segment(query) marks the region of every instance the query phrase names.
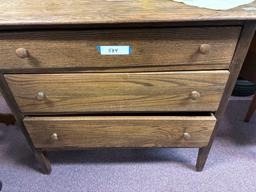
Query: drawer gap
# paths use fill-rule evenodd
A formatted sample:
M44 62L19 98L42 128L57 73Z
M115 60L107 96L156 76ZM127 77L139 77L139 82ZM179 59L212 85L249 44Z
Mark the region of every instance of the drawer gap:
M98 114L58 114L48 115L50 114L45 115L41 114L42 115L35 114L37 115L33 114L25 115L26 117L41 116L47 117L62 116L66 117L71 116L107 116L192 116L190 117L197 116L210 116L214 115L213 113L209 112L166 112L164 113L117 113L119 114L112 113L102 114L104 113Z

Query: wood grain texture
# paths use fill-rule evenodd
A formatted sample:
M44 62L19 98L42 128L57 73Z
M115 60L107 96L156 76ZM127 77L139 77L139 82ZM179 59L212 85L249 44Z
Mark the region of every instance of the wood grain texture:
M227 84L218 109L215 115L217 119L217 121L214 130L212 134L208 145L199 149L198 157L196 167L197 171L202 171L206 162L209 153L213 142L215 137L216 131L219 126L225 110L227 106L229 98L230 97L234 87L240 71L244 62L250 46L250 44L254 36L256 27L256 23L254 22L249 22L244 24L238 44L235 52L234 57L230 66L230 75L228 79Z
M207 145L215 123L215 118L212 116L162 116L96 116L88 117L25 117L24 122L35 146L40 149L77 148L115 147L199 147ZM188 132L192 137L189 139L184 139L183 134ZM58 140L52 140L50 136L54 133L58 135Z
M5 75L5 77L18 105L23 113L55 113L59 112L72 113L107 112L151 112L184 111L215 111L218 107L229 73L228 71L203 71L195 72L168 72L136 73L82 73L60 74L15 74ZM191 94L194 91L199 92L201 98L193 99ZM43 92L44 96L37 97L38 92Z
M256 11L250 7L256 7L256 2L226 11L220 11L205 9L189 6L169 0L89 0L61 0L50 0L46 1L36 0L31 1L27 0L12 0L8 1L2 1L0 8L0 26L27 25L32 25L36 26L43 25L78 24L114 24L127 23L170 22L197 21L210 21L233 20L256 20Z
M1 2L0 9L0 68L1 76L0 87L18 122L44 172L50 173L50 163L40 149L40 145L46 150L57 149L106 147L111 146L134 147L200 147L197 163L197 170L202 170L204 166L213 141L215 133L242 65L255 29L256 11L256 2L226 11L218 11L198 8L167 0L69 0L58 1L54 0L43 1L11 0ZM214 130L215 119L207 117L141 117L103 117L99 116L87 117L26 117L25 122L30 128L28 133L23 124L23 114L17 106L16 100L25 110L44 111L61 111L54 113L44 113L54 115L69 111L75 114L79 108L80 113L85 113L84 106L92 111L96 108L100 113L105 109L100 106L107 103L107 110L116 110L117 114L123 110L147 110L157 109L173 111L214 110L218 120ZM83 45L77 46L80 42L95 46L91 39L95 41L117 43L128 42L135 43L143 52L136 52L136 56L129 59L120 58L106 59L100 62L90 57L92 53L84 49ZM67 78L61 75L55 80L56 75L29 75L19 76L15 73L62 73L74 71L106 72L133 72L185 70L207 70L226 69L229 67L231 74L228 79L223 96L219 105L220 99L228 74L222 70L223 75L219 75L220 71L208 72L182 72L173 76L173 73L162 75L146 76L135 73L129 78L129 83L123 79L129 73L119 74L109 73L107 79L89 76L81 80L69 74L71 78ZM201 43L209 43L219 50L208 55L195 58L188 55ZM29 45L30 59L18 59L14 57L17 46ZM51 93L48 97L54 102L35 101L35 94L43 88ZM120 100L115 103L101 98L107 98L109 90L100 88L99 83L112 91L116 88L122 92L112 92ZM196 101L190 101L187 91L192 87L200 91L200 99ZM100 96L100 100L93 101L93 96L89 95L89 105L84 97L88 94L83 87L84 82L87 89ZM11 93L2 73L12 73L9 84L14 91L16 101ZM54 143L48 141L53 130L58 130L59 140ZM157 55L147 52L147 45L158 45L161 49L161 53L153 47ZM239 32L242 27L242 32L231 65L229 66ZM190 140L185 140L179 136L188 130L192 136ZM203 29L207 29L216 26L215 34L211 36L209 31L201 33ZM114 32L124 31L131 33L133 38L128 34L120 34L116 40ZM124 102L132 105L121 105L124 97L118 93L122 93L126 96ZM170 37L174 37L177 31L180 36L174 41ZM134 97L134 92L142 95L141 99ZM22 57L26 55L24 50L17 53ZM69 29L66 31L52 31L57 29ZM146 27L154 27L155 29L142 29ZM81 30L74 31L74 28L86 30L86 32ZM184 78L184 73L192 73ZM102 39L95 38L99 33ZM89 53L88 60L83 57ZM189 33L196 33L193 38ZM96 34L92 28L99 30ZM38 144L35 149L33 142ZM102 38L102 31L106 36ZM240 26L228 28L227 26ZM140 28L143 33L135 28ZM34 31L23 31L30 29ZM172 45L175 41L176 47ZM30 113L36 115L35 111ZM62 44L65 39L66 44ZM29 134L33 137L32 141ZM118 30L112 29L123 28Z
M9 89L2 73L0 73L0 90L4 98L11 110L13 115L14 115L16 122L19 127L21 131L24 135L28 143L30 148L34 155L40 167L40 171L44 173L50 173L51 169L51 167L49 161L41 152L36 150L28 133L25 127L24 126L23 120L24 116L23 115L17 106L17 105Z
M139 70L146 71L154 69L159 71L166 70L179 70L228 69L238 40L241 28L239 27L207 27L203 28L179 28L147 29L91 30L69 31L49 31L0 33L0 54L1 60L0 65L0 69L19 69L62 68L76 68L89 70L94 69L107 69L123 71L127 70L134 71ZM103 45L129 45L132 49L131 55L107 56L101 55L95 47ZM200 53L200 46L205 44L209 46L209 53ZM27 51L28 57L18 57L19 50Z

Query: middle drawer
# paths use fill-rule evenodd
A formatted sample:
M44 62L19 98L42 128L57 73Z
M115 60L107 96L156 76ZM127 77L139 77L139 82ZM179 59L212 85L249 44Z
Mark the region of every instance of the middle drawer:
M144 112L201 111L215 111L219 104L229 73L228 71L189 71L187 72L163 72L141 73L77 73L55 74L15 74L5 75L8 84L21 111L26 114L37 113L85 113L108 112Z

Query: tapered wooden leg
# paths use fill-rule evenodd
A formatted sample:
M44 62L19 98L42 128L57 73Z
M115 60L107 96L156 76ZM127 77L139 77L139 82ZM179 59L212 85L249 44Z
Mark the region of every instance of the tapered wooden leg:
M220 121L226 108L228 103L228 99L230 96L232 92L241 69L243 63L245 59L250 46L251 40L253 39L255 32L255 28L256 28L255 24L248 23L243 26L239 40L229 69L230 73L230 75L226 85L225 90L218 109L215 114L215 116L217 120L214 130L212 134L208 145L199 149L196 167L197 172L198 171L202 171L206 162L210 150Z
M256 110L256 94L255 94L251 103L249 109L247 113L244 121L247 122L249 122L252 116Z
M197 160L196 169L198 171L202 171L206 162L206 161L208 157L209 152L211 147L209 146L200 148L199 149Z
M50 174L52 170L51 168L51 164L47 157L44 155L46 154L40 151L36 151L35 154L35 156L40 166L40 169L42 173L46 174Z
M204 167L209 154L211 148L216 134L216 132L219 126L220 120L217 120L216 124L215 125L214 129L208 144L207 146L199 148L197 160L196 166L196 170L198 171L202 171Z

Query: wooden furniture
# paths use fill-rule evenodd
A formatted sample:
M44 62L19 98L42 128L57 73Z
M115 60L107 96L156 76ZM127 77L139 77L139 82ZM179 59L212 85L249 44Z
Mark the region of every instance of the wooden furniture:
M240 75L242 77L245 79L250 81L256 83L256 35L254 35L254 36L247 55L245 59L245 61L241 70ZM256 110L256 92L255 94L250 105L247 113L245 117L245 122L249 122Z
M252 100L247 113L245 118L245 122L249 122L251 118L256 110L256 94L255 94Z
M228 11L217 11L197 8L170 1L160 0L143 1L137 0L104 1L100 0L87 1L75 0L24 1L24 0L1 1L0 12L0 61L1 79L0 86L44 173L51 173L51 166L44 153L50 150L84 149L114 147L128 148L179 147L199 148L196 170L201 171L204 166L213 141L215 132L224 111L252 39L255 28L256 13L253 8L256 3L244 6Z

